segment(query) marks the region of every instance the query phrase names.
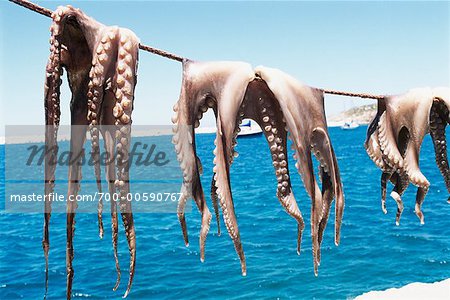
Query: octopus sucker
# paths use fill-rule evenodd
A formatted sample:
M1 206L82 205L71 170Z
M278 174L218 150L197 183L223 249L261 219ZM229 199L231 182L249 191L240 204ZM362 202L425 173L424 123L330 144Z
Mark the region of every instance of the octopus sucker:
M383 212L387 213L385 202L386 194L386 185L389 180L395 185L390 195L397 202L396 225L399 225L404 205L401 197L410 182L417 186L415 212L421 224L424 224L424 215L421 208L430 184L419 168L419 155L424 136L430 132L435 150L436 163L444 179L448 191L450 192L450 185L445 134L445 127L449 120L450 88L417 88L409 91L402 95L386 97L378 101L378 111L368 129L365 145L366 150L369 156L382 171L381 189L382 207Z
M323 93L319 90L307 87L286 74L274 69L260 67L253 69L247 64L239 62L197 62L184 60L182 88L179 100L174 107L175 115L172 120L175 125L174 132L178 135L173 139L177 155L181 155L180 166L184 174L182 190L187 190L186 195L191 197L189 190L193 187L191 183L194 179L199 182L196 159L194 131L184 128L197 125L204 111L203 102L214 109L217 129L215 141L213 177L211 181L211 196L218 220L217 201L220 205L224 222L240 260L242 275L246 274L246 263L235 212L231 188L230 167L237 156L235 149L240 124L243 118L254 119L262 128L269 147L276 177L276 195L286 212L297 221L297 250L299 254L304 225L304 221L293 194L288 167L287 141L288 131L293 140L293 148L297 152L298 168L312 202L312 216L311 225L312 231L314 272L317 274L320 257L319 230L322 234L325 227L323 197L331 205L332 199L336 196L336 209L337 213L335 238L338 242L343 208L343 194L335 156L327 133L323 101ZM315 152L326 174L330 174L323 196L319 188L312 169L312 160L310 146L313 140L317 146ZM185 223L181 221L184 236ZM180 217L184 208L178 211ZM203 196L200 203L205 203Z
M97 22L80 11L70 6L58 8L52 15L53 21L51 28L51 50L47 73L45 90L46 124L51 126L46 132L46 145L56 147L56 130L59 123L59 86L63 68L67 70L69 86L72 93L71 106L71 129L70 152L73 158L69 167L69 176L68 197L75 197L80 190L81 166L79 162L84 152L84 147L86 131L89 130L92 138L92 151L97 187L101 192L101 179L99 139L101 133L104 139L106 152L113 157L116 140L116 133L105 125L129 126L131 122L131 115L137 67L139 40L130 30L116 27L108 27ZM123 197L129 190L129 181L127 159L130 136L130 131L121 131L118 141L121 145L116 165L113 160L106 166L106 175L108 182L108 190L112 197L118 189L121 196L120 208L130 251L130 276L125 296L129 293L134 275L135 255L135 239L134 226L130 203L125 203ZM72 263L74 256L73 237L75 229L75 214L77 206L76 201L67 201L67 243L66 256L67 284L66 298L70 299L72 295L72 284L74 273ZM118 87L116 64L120 62L118 53L120 48L119 39L124 37L128 40L126 64L119 64L127 76L120 96L126 100L121 108L124 112L118 119L115 94ZM118 287L120 280L120 271L117 252L117 240L118 230L116 202L111 200L112 236L117 275L117 279L114 290ZM53 189L54 181L54 167L46 165L46 193ZM48 252L48 222L50 215L50 206L46 204L44 235L44 252ZM102 218L103 203L99 202L97 214L100 238L104 234ZM113 183L117 180L126 184L117 186ZM117 166L117 179L113 169Z

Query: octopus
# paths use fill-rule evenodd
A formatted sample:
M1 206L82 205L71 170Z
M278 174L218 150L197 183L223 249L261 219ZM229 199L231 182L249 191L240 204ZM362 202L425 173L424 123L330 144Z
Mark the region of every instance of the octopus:
M276 196L285 210L297 223L297 251L300 255L300 250L304 221L292 191L292 187L288 165L288 138L292 141L291 145L296 161L296 169L301 176L306 190L311 200L311 231L314 273L317 277L320 260L320 248L334 198L336 198L335 209L335 245L339 244L344 205L343 191L336 157L328 134L324 109L324 98L322 90L306 86L290 76L276 69L261 67L254 69L247 63L239 62L198 62L185 59L183 63L182 87L179 99L173 109L175 113L172 119L174 126L173 141L183 175L180 200L178 204L178 216L186 246L189 245L185 216L185 206L188 199L192 198L201 213L200 246L200 260L205 261L205 244L212 216L207 206L200 178L203 169L197 153L194 128L198 127L204 113L212 108L216 121L216 133L214 155L214 163L211 193L217 221L219 223L218 202L221 208L224 222L240 260L242 276L247 274L245 258L233 202L230 178L230 168L237 155L235 149L240 124L244 118L253 119L262 128L269 147L277 181ZM319 162L319 173L322 183L320 188L313 169L312 153Z
M430 133L434 147L436 163L444 179L448 191L450 194L450 174L448 161L445 128L449 121L450 88L419 88L411 90L405 94L396 96L391 96L378 100L378 111L368 128L366 140L364 146L369 156L382 171L381 180L381 204L383 212L387 214L386 203L386 196L387 182L391 181L394 187L390 195L397 202L396 225L399 225L404 206L401 198L410 182L417 187L415 213L419 219L421 224L424 224L424 215L421 208L429 188L430 184L419 168L419 159L420 149L425 135Z
M70 143L71 163L69 167L68 199L77 195L80 189L81 173L80 161L83 154L87 130L91 134L92 151L91 155L95 162L95 172L98 188L101 189L100 148L99 144L100 134L103 136L105 153L107 153L106 174L109 193L117 195L118 201L111 201L112 241L117 272L117 279L114 290L118 287L121 274L119 266L117 250L118 224L118 204L125 230L130 254L129 280L124 297L128 295L133 281L136 257L135 229L130 201L126 201L126 195L129 191L129 168L128 161L133 104L137 69L139 40L130 30L113 26L109 27L99 23L79 10L69 6L58 8L52 15L50 46L50 55L46 68L45 93L45 118L46 122L45 143L48 150L45 163L45 194L49 195L53 192L55 184L55 166L54 162L58 152L57 136L60 119L60 88L62 81L63 69L67 70L67 77L72 96L70 104L71 122L71 136ZM67 246L66 250L67 292L67 299L71 299L72 283L74 272L72 264L74 256L73 238L75 229L75 214L77 206L77 201L67 201ZM46 197L45 205L43 246L46 263L46 294L48 284L49 225L51 213L51 201ZM98 208L99 234L103 238L102 205L100 201Z

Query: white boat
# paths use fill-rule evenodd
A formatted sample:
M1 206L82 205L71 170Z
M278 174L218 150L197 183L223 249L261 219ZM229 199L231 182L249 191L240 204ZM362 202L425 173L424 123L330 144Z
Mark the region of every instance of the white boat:
M341 129L346 130L350 130L355 129L359 127L359 125L356 121L355 123L353 120L349 122L345 122L341 127Z
M238 137L243 137L247 136L260 135L262 134L262 130L257 123L251 120L247 120L244 124L244 122L239 126L240 130L239 134L238 132Z

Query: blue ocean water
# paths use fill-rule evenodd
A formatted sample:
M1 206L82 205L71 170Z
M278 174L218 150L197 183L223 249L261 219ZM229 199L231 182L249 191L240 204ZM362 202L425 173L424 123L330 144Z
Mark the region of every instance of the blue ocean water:
M300 257L296 253L296 223L284 212L275 195L276 182L267 145L263 137L240 139L237 149L240 154L231 168L232 188L240 231L247 262L247 277L240 276L240 265L231 240L226 233L216 236L217 228L213 219L206 246L206 261L202 264L199 259L198 233L200 228L200 214L194 209L187 217L191 245L188 249L184 245L179 224L175 213L136 213L135 218L137 241L137 261L135 281L129 299L156 298L160 299L187 298L292 298L319 299L347 299L368 291L401 286L415 281L432 282L450 277L450 206L447 202L447 191L435 163L431 139L426 136L421 155L421 169L432 184L423 206L425 225L421 226L414 212L415 188L410 186L404 196L405 209L399 227L395 226L395 202L388 198L388 214L384 215L380 209L379 171L367 156L362 146L365 136L366 126L351 131L330 128L330 133L339 164L346 200L340 247L333 246L334 215L331 215L322 246L322 260L318 277L314 277L309 226L305 230ZM43 218L42 214L10 214L0 211L0 299L40 299L44 292L44 259L41 245ZM105 236L102 241L98 237L95 214L78 214L76 219L73 298L111 299L121 297L126 287L128 263L128 255L123 228L119 235L122 282L117 292L112 291L116 276L110 237L109 213L104 212ZM49 299L65 298L65 214L53 214L50 228L51 234ZM212 167L213 135L197 135L198 152L204 166L203 185L208 196ZM307 224L309 220L310 203L291 161L290 165L294 192ZM5 199L4 146L0 146L0 199ZM209 206L212 212L212 206L208 197Z

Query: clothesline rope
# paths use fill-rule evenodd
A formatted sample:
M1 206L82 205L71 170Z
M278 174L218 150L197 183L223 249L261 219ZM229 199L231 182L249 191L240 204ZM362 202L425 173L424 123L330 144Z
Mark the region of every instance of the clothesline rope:
M377 95L362 93L356 93L326 89L319 89L327 94L339 95L344 96L353 97L357 97L365 99L383 99L387 96L383 95ZM33 11L45 16L51 17L53 11L26 0L9 0L9 1L19 5ZM149 46L140 43L139 47L141 50L149 52L169 59L177 61L182 62L185 58L169 52Z

